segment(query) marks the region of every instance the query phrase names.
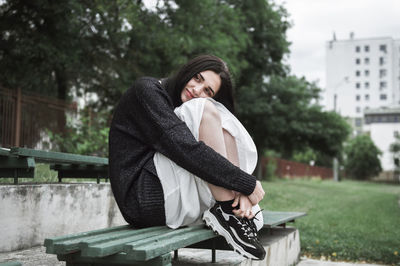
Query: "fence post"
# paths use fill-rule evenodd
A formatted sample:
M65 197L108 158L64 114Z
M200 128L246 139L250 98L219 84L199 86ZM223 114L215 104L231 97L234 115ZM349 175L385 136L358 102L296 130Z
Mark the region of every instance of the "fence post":
M15 114L16 112L15 131L15 138L14 145L15 147L19 147L20 145L20 141L21 123L21 111L22 97L21 88L18 88L17 90L16 109Z

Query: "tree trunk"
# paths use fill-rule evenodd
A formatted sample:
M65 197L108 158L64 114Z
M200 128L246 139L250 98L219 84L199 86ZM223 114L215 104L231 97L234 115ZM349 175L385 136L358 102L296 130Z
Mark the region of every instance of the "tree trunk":
M67 100L68 84L67 78L64 67L60 67L62 68L56 68L55 73L56 80L57 86L57 98L61 100L66 101ZM58 133L62 134L65 133L66 121L66 116L65 111L59 111L57 114L57 129Z

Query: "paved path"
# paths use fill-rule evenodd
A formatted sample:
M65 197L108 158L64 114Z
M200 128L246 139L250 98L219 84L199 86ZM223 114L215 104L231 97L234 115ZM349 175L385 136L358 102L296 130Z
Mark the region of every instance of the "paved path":
M0 262L17 261L21 262L23 266L65 266L65 262L58 261L56 255L48 254L45 253L45 247L39 246L40 247L35 247L28 249L4 253L0 253Z
M17 261L21 262L25 266L65 266L65 262L58 261L55 255L45 253L45 248L40 246L24 250L16 251L12 252L0 253L0 262L13 261ZM383 265L371 264L355 263L335 262L315 260L313 259L302 258L300 262L296 266L381 266Z
M299 266L382 266L384 265L373 264L357 263L339 262L325 261L310 259L303 259L296 265Z

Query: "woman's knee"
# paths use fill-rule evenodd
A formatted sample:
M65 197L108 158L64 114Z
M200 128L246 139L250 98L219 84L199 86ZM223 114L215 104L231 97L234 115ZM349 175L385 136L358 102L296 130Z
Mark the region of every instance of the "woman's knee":
M207 100L206 99L204 106L202 118L202 122L216 122L220 124L221 123L221 119L220 114L217 108L211 101Z

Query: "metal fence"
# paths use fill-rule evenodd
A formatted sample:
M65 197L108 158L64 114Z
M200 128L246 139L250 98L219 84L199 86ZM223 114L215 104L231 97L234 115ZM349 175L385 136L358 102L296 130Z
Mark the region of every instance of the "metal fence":
M76 103L71 104L54 98L46 97L42 95L22 93L21 89L11 90L0 87L0 147L24 147L42 149L46 149L45 144L49 138L47 132L61 133L65 130L66 118L66 113L76 113L77 109Z

